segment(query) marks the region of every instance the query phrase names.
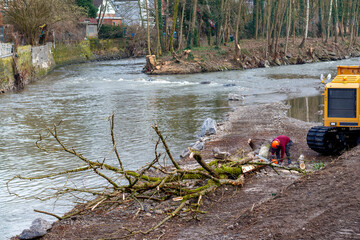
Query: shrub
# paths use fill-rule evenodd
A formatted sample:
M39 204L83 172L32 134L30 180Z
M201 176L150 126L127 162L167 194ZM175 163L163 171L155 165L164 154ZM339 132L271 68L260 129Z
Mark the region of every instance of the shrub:
M124 37L126 28L122 25L117 26L107 25L102 25L98 34L99 39L107 39L122 38Z

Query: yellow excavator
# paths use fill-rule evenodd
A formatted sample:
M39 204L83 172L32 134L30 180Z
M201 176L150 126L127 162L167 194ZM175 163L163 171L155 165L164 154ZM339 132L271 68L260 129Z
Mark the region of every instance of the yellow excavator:
M327 155L338 155L344 152L348 148L354 147L360 143L360 66L337 66L337 76L330 82L325 85L325 89L323 94L324 98L324 125L320 126L312 127L307 134L307 145L313 150L319 153ZM325 79L323 78L323 84Z

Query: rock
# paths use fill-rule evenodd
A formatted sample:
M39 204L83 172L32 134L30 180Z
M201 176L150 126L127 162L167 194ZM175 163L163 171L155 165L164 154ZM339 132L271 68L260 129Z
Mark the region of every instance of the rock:
M20 234L19 238L22 239L35 239L44 236L47 232L47 230L51 229L52 225L52 224L45 220L40 218L38 218L33 221L31 226L30 229L26 229Z
M239 95L233 93L229 93L228 96L228 100L231 101L243 101L244 99L244 97L243 96L239 96Z
M214 157L217 159L225 159L231 156L232 155L228 152L222 152L219 150L220 149L216 147L212 149Z
M229 84L225 84L222 86L227 87L232 87L237 85L234 83L227 83Z
M289 65L290 63L291 62L287 59L289 58L283 57L282 59L283 65Z
M295 65L296 63L297 65L297 59L295 58L290 58L289 60L291 64Z
M276 59L275 57L274 62L277 66L281 66L281 63L279 59L277 57Z
M270 67L270 64L268 60L261 60L259 63L259 67L265 67L266 68Z
M353 57L360 57L360 52L352 52L351 55Z
M191 148L194 150L199 151L203 149L204 147L204 142L200 141L197 141Z
M187 148L188 149L184 150L180 156L181 158L185 158L191 155L189 154L191 153L189 149Z
M337 56L334 56L330 55L330 60L334 61L338 60L342 59Z
M216 134L217 129L216 128L217 125L215 120L210 118L207 118L203 123L201 129L201 133L199 137L202 137L206 135L211 135Z
M229 225L227 228L227 229L232 230L234 229L234 225Z
M264 67L270 67L270 64L268 60L265 60L264 65Z
M211 81L203 81L201 82L199 83L201 84L211 84Z
M155 214L159 214L160 215L164 213L164 211L159 209L158 209L154 211Z
M270 145L262 145L261 147L258 155L262 157L267 158L268 156L269 151L270 147Z
M301 56L299 55L297 58L296 63L299 64L304 64L305 62Z

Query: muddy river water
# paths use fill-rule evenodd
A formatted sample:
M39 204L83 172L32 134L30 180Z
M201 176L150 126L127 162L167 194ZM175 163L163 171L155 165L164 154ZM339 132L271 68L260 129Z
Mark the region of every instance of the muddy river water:
M271 102L287 101L292 107L289 111L290 115L306 121L321 121L320 74L336 74L336 65L358 65L358 59L350 59L342 61L278 67L240 71L219 72L189 75L159 76L148 76L140 72L145 63L142 58L72 65L57 69L44 79L28 86L24 91L0 95L0 240L20 233L23 229L28 228L34 218L41 217L54 222L55 218L32 211L36 209L51 212L60 215L71 209L79 199L74 198L47 200L28 199L9 194L5 182L17 175L32 176L82 166L78 160L64 153L56 152L51 154L42 152L34 146L42 129L60 121L59 134L66 143L91 160L105 160L110 164L116 161L112 153L108 116L115 113L115 132L121 157L127 169L136 169L153 159L156 135L151 126L156 123L166 138L174 156L178 158L183 149L195 142L203 121L209 117L219 122L226 120L226 113L238 105L259 104ZM10 191L23 196L45 197L55 187L60 187L66 182L66 177L45 181L15 182L10 185ZM94 186L100 183L99 179L78 174L70 183L74 186ZM227 99L230 92L244 97L243 101L230 103Z

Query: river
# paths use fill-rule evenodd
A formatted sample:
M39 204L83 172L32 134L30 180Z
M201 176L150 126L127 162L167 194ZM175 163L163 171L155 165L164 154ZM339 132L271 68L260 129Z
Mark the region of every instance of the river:
M78 199L72 198L39 201L25 196L45 197L55 187L60 187L66 182L66 177L44 181L16 181L9 186L11 191L24 197L9 194L5 183L15 175L31 176L69 169L82 165L77 159L67 154L56 152L52 154L43 152L36 148L35 143L39 138L39 134L45 127L62 122L58 128L61 139L89 159L102 161L106 159L107 163L116 163L112 152L108 116L115 114L115 132L121 157L127 169L137 169L154 158L154 148L157 138L151 127L156 123L167 140L173 154L178 159L184 149L195 142L200 131L202 122L209 117L219 122L226 120L226 114L238 105L258 104L283 101L297 98L315 96L307 99L319 99L320 74L330 73L334 76L336 72L336 65L358 65L357 59L350 59L342 61L278 67L239 71L208 73L189 75L149 76L140 72L145 63L143 59L121 60L71 65L56 69L44 79L29 85L23 91L6 93L0 96L0 239L6 239L20 233L23 229L28 228L35 218L41 217L51 221L57 220L52 217L34 212L35 209L51 212L61 215L72 208ZM77 187L100 184L99 179L78 174L69 183ZM243 102L227 102L228 93L234 93L245 97ZM294 104L294 108L299 108L305 104ZM299 103L303 100L299 99L293 102ZM319 121L319 119L310 119L310 121ZM296 114L305 110L299 109Z

